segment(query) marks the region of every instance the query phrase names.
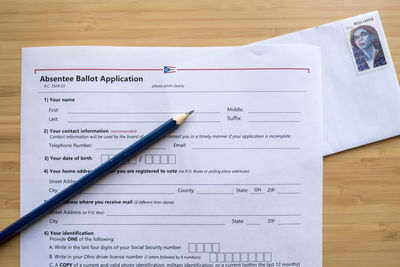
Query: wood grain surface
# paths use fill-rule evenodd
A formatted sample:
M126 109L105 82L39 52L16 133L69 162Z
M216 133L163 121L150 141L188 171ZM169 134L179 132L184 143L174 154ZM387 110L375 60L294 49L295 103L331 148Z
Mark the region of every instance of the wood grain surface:
M319 1L303 0L292 1L232 0L187 0L167 1L145 0L141 1L99 0L49 1L27 0L0 0L0 228L5 227L19 217L20 96L21 47L37 46L84 45L147 46L231 46L242 45L372 11L379 10L395 66L400 70L400 0L323 0ZM332 155L324 159L323 259L324 266L354 267L359 266L400 266L400 138L398 137ZM0 247L0 266L19 266L19 237Z

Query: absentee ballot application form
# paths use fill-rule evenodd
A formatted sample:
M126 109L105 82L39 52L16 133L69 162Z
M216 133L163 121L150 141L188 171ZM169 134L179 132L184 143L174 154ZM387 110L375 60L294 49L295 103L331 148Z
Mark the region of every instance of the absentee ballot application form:
M21 266L128 267L221 266L322 266L322 156L320 66L319 48L311 46L264 46L212 48L135 48L113 47L52 47L23 49L22 63L21 136L21 216L60 191L174 115L195 109L195 113L177 130L63 205L21 234Z

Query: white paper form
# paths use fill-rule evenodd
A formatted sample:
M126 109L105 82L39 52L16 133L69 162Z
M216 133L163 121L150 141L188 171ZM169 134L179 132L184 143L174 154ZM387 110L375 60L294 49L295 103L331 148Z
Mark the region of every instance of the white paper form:
M259 42L254 45L267 44L287 44L316 45L321 47L322 74L324 155L332 154L345 150L395 136L400 135L400 90L393 62L390 53L388 44L378 12L376 11L285 35Z
M174 115L194 109L195 113L176 131L44 218L23 233L21 239L21 266L77 266L81 267L98 266L216 266L322 266L322 151L319 47L309 46L260 46L233 48L151 48L69 47L23 48L22 77L21 171L21 216L43 202L104 161Z

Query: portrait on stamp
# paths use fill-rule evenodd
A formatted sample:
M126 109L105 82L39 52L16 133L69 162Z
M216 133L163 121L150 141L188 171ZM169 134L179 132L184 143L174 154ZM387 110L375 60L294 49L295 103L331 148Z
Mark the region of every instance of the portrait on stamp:
M375 28L369 25L363 25L355 28L350 31L350 40L354 57L357 65L358 71L370 70L383 65L386 65L386 61L385 57L378 34Z

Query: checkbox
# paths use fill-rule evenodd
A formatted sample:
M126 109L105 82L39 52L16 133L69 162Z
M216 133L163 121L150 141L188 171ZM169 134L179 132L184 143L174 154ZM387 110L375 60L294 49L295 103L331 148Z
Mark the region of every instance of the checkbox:
M145 157L145 163L148 164L153 164L153 159L152 155L146 154Z
M188 248L188 252L191 253L195 252L196 248L196 244L192 243L189 243Z
M217 254L215 253L211 253L210 252L209 257L210 262L216 262L217 260Z
M208 243L204 244L204 252L212 252L212 244Z
M212 252L220 252L220 244L219 243L216 243L212 244Z
M161 164L167 164L168 162L168 155L161 155Z
M168 163L171 164L176 164L176 155L172 154L171 154L169 155L168 156Z
M248 261L251 262L255 262L256 260L256 254L254 253L250 253L248 254L249 258Z
M101 163L102 163L106 162L109 158L109 156L107 155L101 155Z
M153 163L156 164L160 164L161 163L161 159L160 155L153 155Z
M204 244L203 243L200 243L196 244L196 252L201 253L205 252L204 251Z

